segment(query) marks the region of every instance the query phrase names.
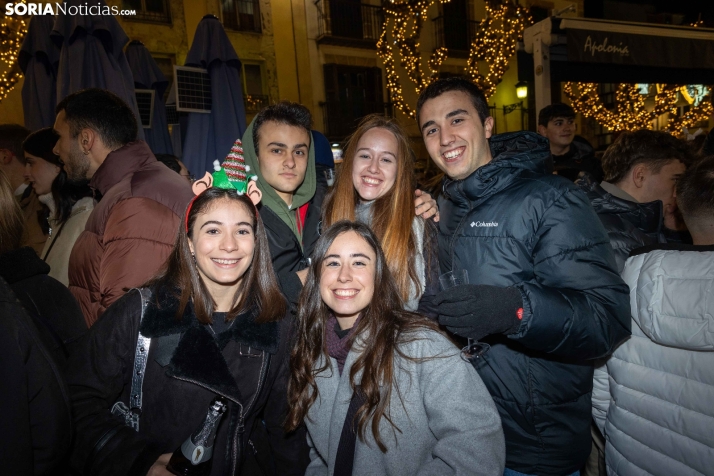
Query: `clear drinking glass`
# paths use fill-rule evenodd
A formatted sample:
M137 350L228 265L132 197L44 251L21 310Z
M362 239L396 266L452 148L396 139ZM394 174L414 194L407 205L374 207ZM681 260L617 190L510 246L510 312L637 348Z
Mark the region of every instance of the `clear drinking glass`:
M469 337L466 347L462 348L462 358L472 363L485 354L490 349L490 345L486 343L478 341ZM469 284L468 273L466 269L452 271L442 274L439 278L440 285L443 291L444 290L463 284Z
M460 285L469 283L468 275L468 271L464 269L465 270L450 271L441 275L439 279L442 290L444 290Z

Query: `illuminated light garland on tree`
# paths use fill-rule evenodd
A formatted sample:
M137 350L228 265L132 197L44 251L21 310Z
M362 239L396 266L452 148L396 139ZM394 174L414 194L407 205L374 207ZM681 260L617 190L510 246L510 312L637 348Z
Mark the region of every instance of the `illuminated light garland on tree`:
M650 112L645 106L645 96L641 94L636 84L619 83L616 88L614 110L607 109L599 96L597 83L575 83L569 82L564 85L563 91L569 99L575 111L587 117L592 117L603 126L613 131L632 131L642 129L652 129L654 120L661 115L669 112L669 120L665 130L675 134L680 134L683 127L691 127L697 123L707 119L714 111L710 100L704 100L682 116L676 116L676 105L678 92L682 85L663 85L659 87L654 99L655 103L653 108Z
M670 116L668 123L665 129L669 132L676 135L681 135L684 128L690 129L710 117L714 114L714 107L710 101L702 101L699 105L694 107L682 115L680 116Z
M475 37L472 42L466 69L470 77L483 91L487 99L495 93L496 87L501 81L507 67L509 59L515 54L517 43L522 37L525 28L531 24L532 20L528 13L522 6L506 3L496 6L487 0L486 5L486 16L480 23ZM484 76L480 71L480 63L485 64L489 72Z
M417 94L431 82L431 76L438 74L438 68L446 58L446 48L439 48L432 54L428 64L430 71L430 76L425 79L421 66L421 60L419 52L419 39L424 20L427 19L427 9L437 0L405 0L401 2L391 1L382 5L386 17L383 26L383 30L377 45L377 53L383 61L387 75L387 88L396 107L410 117L415 117L415 113L404 99L401 82L395 68L394 51L389 36L391 23L391 33L392 43L398 49L401 60L400 65L406 69L407 75L415 85Z
M437 48L427 61L428 73L423 72L419 39L424 22L428 19L427 10L437 1L447 4L448 0L390 0L384 2L383 7L386 16L382 33L377 44L377 52L385 67L387 79L387 88L396 107L411 118L415 117L415 112L405 101L400 78L396 71L395 48L399 53L399 65L405 69L408 78L414 85L417 95L437 77L441 66L448 56L448 49L444 47ZM521 37L526 26L530 25L531 19L524 8L509 2L501 3L491 0L486 0L486 16L481 22L472 43L465 71L470 78L483 89L488 99L495 91L496 85L501 81L509 60L514 55L517 42ZM481 63L488 67L488 73L484 76L479 69Z
M4 16L0 22L0 62L4 63L8 66L0 73L0 102L6 98L9 93L23 76L18 61L18 55L24 38L27 31L27 23L20 17L8 16ZM21 0L15 3L25 3L25 0Z

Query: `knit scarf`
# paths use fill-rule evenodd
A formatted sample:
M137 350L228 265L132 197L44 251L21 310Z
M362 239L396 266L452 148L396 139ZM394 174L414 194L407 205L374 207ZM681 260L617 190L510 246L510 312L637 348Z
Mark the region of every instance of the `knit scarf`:
M346 359L349 353L351 344L350 340L353 335L361 316L356 320L353 326L348 333L341 338L337 333L339 325L334 315L331 315L326 324L325 330L328 354L337 360L339 373L342 374Z

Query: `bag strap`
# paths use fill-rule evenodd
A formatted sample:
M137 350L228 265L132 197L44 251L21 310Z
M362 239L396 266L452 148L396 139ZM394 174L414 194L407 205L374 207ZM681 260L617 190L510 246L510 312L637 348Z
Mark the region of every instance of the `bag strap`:
M57 232L52 241L42 260L46 262L49 255L52 249L59 237L66 223L67 222L65 222L60 225L60 227Z
M138 432L139 428L139 418L141 411L143 394L142 389L145 370L147 362L151 339L143 336L139 330L137 341L132 377L131 390L128 408L122 401L117 401L111 408L110 412L125 421L108 430L98 439L85 462L84 474L89 475L96 457L106 444L123 428L127 426ZM139 328L151 295L150 290L143 288L132 288L139 292L141 297L141 311Z
M355 419L358 410L365 401L365 397L360 387L357 387L353 393L343 425L336 456L333 476L351 476L353 471L353 467L357 434L357 427Z
M143 336L140 331L138 334L136 347L129 402L129 408L137 414L141 414L143 393L143 383L151 340L150 338ZM138 290L141 296L142 303L140 324L144 317L145 311L151 296L150 290L146 288L139 288Z

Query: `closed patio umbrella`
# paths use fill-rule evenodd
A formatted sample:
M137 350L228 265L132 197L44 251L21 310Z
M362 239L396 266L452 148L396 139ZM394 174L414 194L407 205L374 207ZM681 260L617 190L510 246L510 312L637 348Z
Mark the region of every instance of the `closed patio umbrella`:
M126 50L126 57L132 72L134 80L134 84L137 89L151 89L155 90L152 127L144 130L145 140L155 154L173 154L173 149L168 129L165 106L163 98L168 85L168 81L144 44L135 40L130 43Z
M189 112L186 135L183 145L182 159L186 165L195 175L200 176L204 171L213 169L213 160L223 160L237 138L241 137L246 128L245 109L243 101L243 90L241 76L241 63L219 20L214 15L206 15L199 24L191 48L184 65L207 69L211 83L212 108L210 114Z
M50 15L36 15L31 18L26 35L22 44L19 55L19 64L25 78L22 90L22 101L24 113L25 126L32 131L52 126L55 120L56 92L56 81L60 50L50 37L54 22L54 17Z
M123 50L129 39L113 15L67 15L61 14L56 17L51 37L61 48L57 80L57 100L60 101L69 94L85 88L100 88L109 90L121 98L129 105L139 122L139 115L134 90L134 82L132 73ZM67 7L85 5L85 0L66 0ZM138 128L138 138L144 140L143 128ZM105 6L104 0L96 0L99 5Z

